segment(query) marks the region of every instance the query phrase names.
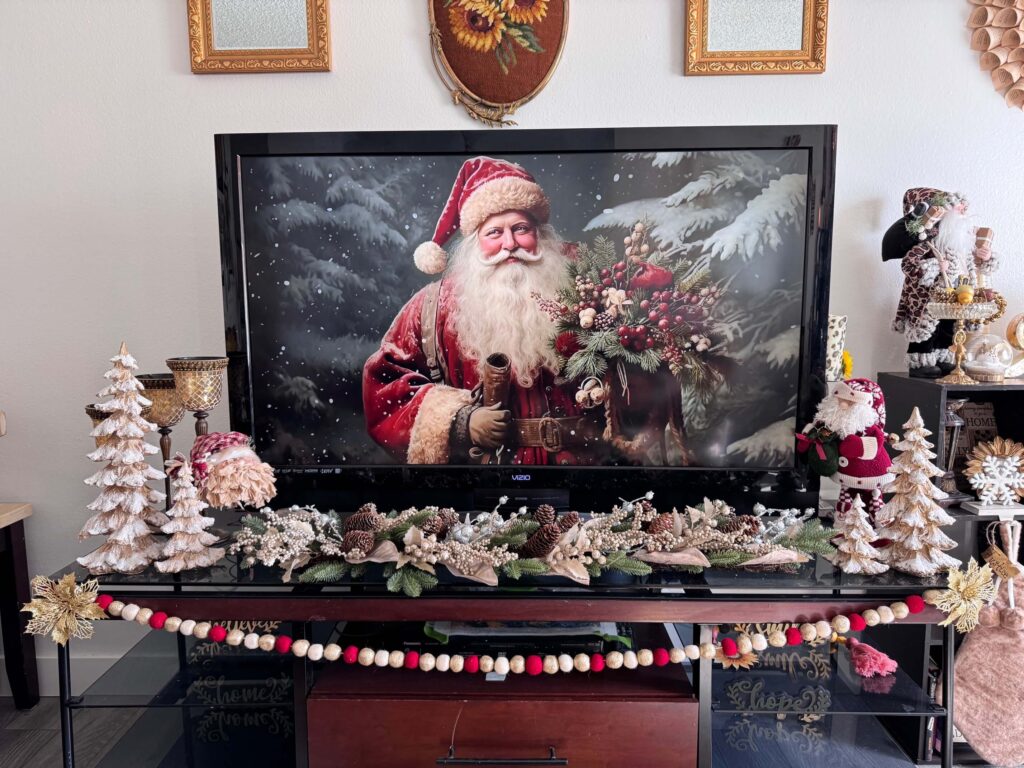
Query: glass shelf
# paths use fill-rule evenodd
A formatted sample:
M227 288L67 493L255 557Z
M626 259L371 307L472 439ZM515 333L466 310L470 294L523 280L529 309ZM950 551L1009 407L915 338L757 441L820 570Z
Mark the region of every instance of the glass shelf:
M885 599L945 586L944 573L924 579L890 571L877 576L846 575L820 556L787 572L755 572L738 569L708 569L700 574L660 571L646 577L601 577L588 586L577 585L564 578L550 577L506 581L494 588L451 577L443 567L437 572L441 583L425 595L443 597L473 596L520 597L528 589L533 596L588 599L596 596L653 598L738 597L745 599L822 596L863 596L877 594ZM196 596L215 591L219 596L229 591L241 595L287 595L296 599L328 595L358 588L361 595L402 598L387 591L380 567L370 568L365 579L344 579L327 586L282 583L282 569L265 567L241 568L239 556L227 557L211 568L166 575L151 567L136 575L111 574L98 577L102 588L125 595L132 591L173 592ZM952 509L955 522L943 530L960 544L951 554L964 560L974 553L980 525L987 525L992 519ZM237 512L217 511L218 527L231 533L239 527ZM90 577L83 567L74 562L54 575L55 579L71 570L80 581Z
M291 711L293 699L292 677L293 657L256 651L188 638L184 642L185 657L188 662L183 670L179 664L178 635L162 632L150 632L79 696L72 700L72 709L138 707L167 708L208 707L230 710L241 710L285 708Z
M759 768L846 768L911 768L916 764L909 760L874 717L824 717L808 722L792 714L780 719L773 715L715 714L712 719L712 764L717 768L747 768L755 764Z
M757 665L748 670L725 670L716 668L712 675L712 711L720 713L774 714L781 709L794 711L816 714L845 715L911 716L922 717L944 715L945 709L937 704L900 668L891 677L864 679L852 670L846 650L830 653L828 644L815 647L771 649L761 654Z

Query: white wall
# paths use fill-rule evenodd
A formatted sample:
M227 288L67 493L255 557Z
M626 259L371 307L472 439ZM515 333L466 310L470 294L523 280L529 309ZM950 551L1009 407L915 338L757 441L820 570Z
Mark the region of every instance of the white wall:
M9 435L0 440L0 499L33 501L36 515L27 523L31 572L52 573L96 544L75 540L93 493L80 480L92 471L84 406L100 387L107 360L125 338L144 369L158 370L168 355L220 353L224 350L212 134L219 132L450 129L476 128L438 84L429 57L425 3L420 0L332 0L333 73L194 76L189 69L184 3L179 0L4 0L0 7L0 407L8 411ZM851 346L859 375L900 367L903 341L887 329L898 295L899 266L879 261L880 236L898 214L904 188L924 184L969 193L976 211L994 230L1006 263L997 281L1016 310L1024 297L1016 251L1024 238L1020 207L1024 169L1023 114L1006 108L971 53L964 24L970 7L964 0L832 0L827 73L817 76L690 78L682 76L684 0L575 0L564 59L547 89L517 116L523 128L836 122L839 130L832 311L850 315ZM128 646L126 627L107 627L75 653L99 656L90 673ZM39 641L44 688L53 693L53 645ZM222 407L212 427L227 426Z

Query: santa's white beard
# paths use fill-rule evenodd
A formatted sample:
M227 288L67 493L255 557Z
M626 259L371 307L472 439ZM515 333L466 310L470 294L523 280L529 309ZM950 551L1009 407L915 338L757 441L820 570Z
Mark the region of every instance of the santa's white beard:
M877 423L878 416L871 404L862 404L858 403L846 404L839 397L831 396L822 401L818 406L815 416L815 421L820 422L838 435L841 439L853 434L860 433Z
M943 216L938 225L933 245L947 259L947 274L952 278L962 275L966 275L970 273L971 258L975 245L975 228L969 216L954 210L950 210Z
M566 257L562 254L561 241L549 226L541 227L534 261L509 264L503 260L493 267L483 263L475 234L464 238L452 253L449 275L456 283L456 305L453 320L463 354L477 361L480 366L491 354L502 353L509 358L516 381L520 386L531 387L542 367L557 373L559 360L551 344L555 324L538 306L535 295L554 299L557 290L566 280Z

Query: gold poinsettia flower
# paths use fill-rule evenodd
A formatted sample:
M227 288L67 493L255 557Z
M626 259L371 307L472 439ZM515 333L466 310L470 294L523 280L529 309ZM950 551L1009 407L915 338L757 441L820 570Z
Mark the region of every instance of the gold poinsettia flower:
M547 14L549 0L504 0L503 7L511 22L521 24L534 24L544 19Z
M71 637L87 639L93 635L92 621L106 619L105 611L95 602L98 595L98 583L94 578L78 585L72 572L55 582L43 576L37 576L30 582L35 598L21 609L33 615L27 624L26 633L36 635L49 634L54 642L64 646Z
M734 657L729 657L725 656L720 647L716 651L716 660L722 665L723 669L737 669L748 670L757 664L759 656L753 652L744 653Z
M497 7L487 0L458 0L449 7L449 18L452 30L461 45L479 52L488 52L494 50L499 44L505 31L505 22Z

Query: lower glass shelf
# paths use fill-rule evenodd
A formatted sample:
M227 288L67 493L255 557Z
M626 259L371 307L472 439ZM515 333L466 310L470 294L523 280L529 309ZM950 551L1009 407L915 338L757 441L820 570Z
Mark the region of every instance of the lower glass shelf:
M874 717L864 716L845 717L788 715L781 719L773 715L715 714L712 719L712 764L717 768L747 768L753 765L763 768L905 768L915 765L896 744Z

